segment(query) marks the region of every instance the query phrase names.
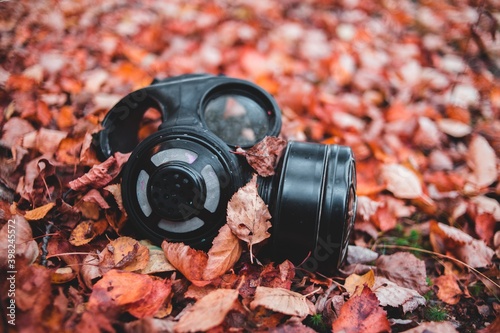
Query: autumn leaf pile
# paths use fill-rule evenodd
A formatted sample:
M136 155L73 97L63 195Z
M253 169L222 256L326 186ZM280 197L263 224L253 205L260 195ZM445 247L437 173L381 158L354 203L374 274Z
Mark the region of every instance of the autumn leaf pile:
M0 220L0 265L3 273L7 259L7 220L16 220L16 327L8 326L4 311L1 320L6 330L25 332L161 332L230 331L313 332L382 332L386 331L429 332L500 331L499 271L500 241L499 169L500 135L500 50L499 37L500 3L496 0L470 1L351 0L219 1L22 0L0 2ZM287 140L306 140L352 146L357 164L358 215L347 262L334 277L311 273L287 261L274 263L258 253L257 244L269 236L269 214L258 200L251 182L228 207L228 224L221 229L208 254L180 244L164 242L160 247L138 237L128 225L120 194L120 172L129 155L119 154L99 162L90 143L106 112L124 95L159 78L194 72L220 73L253 81L274 95L283 112L282 137ZM154 132L159 121L147 113L140 137ZM259 210L262 224L254 225L254 220L241 221L246 209ZM0 281L2 309L7 305L7 280ZM261 163L250 151L241 152L252 163Z

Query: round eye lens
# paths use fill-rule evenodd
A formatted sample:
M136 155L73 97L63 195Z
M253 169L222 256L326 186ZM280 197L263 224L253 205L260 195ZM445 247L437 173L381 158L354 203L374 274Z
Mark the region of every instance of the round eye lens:
M221 95L209 101L206 106L204 112L204 116L207 127L214 133L228 144L236 146L247 146L252 145L264 138L269 130L269 122L267 112L255 101L245 96L229 94L231 95Z

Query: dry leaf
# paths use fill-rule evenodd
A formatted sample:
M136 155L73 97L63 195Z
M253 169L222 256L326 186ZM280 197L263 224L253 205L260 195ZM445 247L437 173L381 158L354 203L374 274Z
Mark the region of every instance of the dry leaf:
M360 276L356 274L352 274L345 279L344 287L348 293L352 296L359 296L365 286L371 289L375 282L375 276L373 270L369 270L365 275Z
M139 271L143 269L147 266L149 259L149 251L147 247L141 244L135 239L128 237L119 237L108 244L105 250L110 251L113 257L114 267L129 271Z
M95 188L101 188L105 186L111 182L119 173L124 162L114 157L120 156L120 159L122 159L123 154L118 155L118 153L110 157L105 161L100 164L95 165L84 175L70 182L69 183L69 187L75 191L79 191L84 189L88 187Z
M234 235L227 224L221 227L218 234L213 241L213 243L208 253L208 258L207 265L203 274L203 279L209 281L214 279L220 276L233 267L233 265L237 262L241 255L242 251L241 241Z
M195 285L200 286L204 286L210 283L209 281L203 281L203 275L207 265L208 257L206 253L202 251L193 249L182 243L171 243L167 241L164 241L161 246L168 261L190 281Z
M267 230L271 227L270 221L271 216L268 210L267 206L257 192L256 176L254 175L251 181L237 191L228 203L227 214L227 223L235 235L240 239L248 243L251 250L253 245L261 242L271 236Z
M260 176L265 177L271 176L275 174L275 169L283 152L287 145L287 141L277 137L266 136L265 138L246 151L240 148L238 148L236 152L245 156L250 165Z
M175 325L174 330L176 333L191 332L206 331L221 324L224 320L228 312L235 308L238 297L238 291L231 289L218 289L211 292L199 300L180 318L179 322Z
M332 326L333 332L356 333L367 333L390 332L390 325L385 311L379 306L379 302L375 294L368 288L364 288L360 296L351 297L341 308L338 318L333 322Z
M431 243L435 251L441 253L451 253L458 259L463 261L474 268L485 267L491 264L494 251L486 245L483 241L475 239L466 233L458 229L435 221L431 221L430 234Z
M55 205L55 204L56 203L52 202L45 205L26 212L24 217L28 220L39 220L44 218L47 214Z
M348 245L347 262L348 264L352 264L367 263L374 261L378 258L379 254L376 252L364 247L351 245Z
M473 173L471 181L480 188L485 187L496 181L498 177L497 168L497 160L495 152L486 139L479 135L473 137L470 143L467 159L468 164L473 171Z
M421 295L428 291L426 270L424 261L417 258L412 254L407 252L398 252L391 255L383 255L378 258L376 262L377 270L377 274L385 277L400 286L418 291Z
M445 119L440 119L437 121L437 125L440 130L444 133L449 135L453 137L460 138L465 136L471 133L472 132L472 128L468 125L456 120L452 119L444 118Z
M86 244L87 244L97 236L97 234L94 229L94 221L83 221L76 226L73 230L70 236L69 241L72 245L76 246L80 246Z
M373 290L380 302L382 306L401 307L404 313L413 311L420 306L424 306L426 302L425 298L419 294L416 290L402 287L385 278L377 276L374 283Z
M416 174L407 168L399 164L387 164L382 166L381 173L382 180L386 183L387 189L393 193L395 197L403 199L415 199L421 197L423 193L420 179L418 178Z
M152 316L158 311L170 297L171 288L169 282L160 280L147 275L115 270L109 270L94 286L88 302L87 309L91 312L108 312L111 316L115 313L126 311L138 318L142 318Z
M146 266L142 269L141 269L140 273L145 274L150 274L162 272L174 271L175 267L169 263L165 256L164 251L159 247L152 244L148 241L141 240L139 243L144 246L148 248L149 252L149 259Z
M102 276L102 272L99 266L99 257L95 254L91 254L93 253L87 255L83 261L82 268L81 266L80 273L83 281L86 286L91 289L93 285L93 280L97 278Z
M95 189L91 189L90 191L86 193L84 197L81 199L85 202L91 202L96 204L102 209L109 209L110 207L99 191Z
M438 288L437 293L436 292L438 298L448 304L452 305L457 304L460 300L460 296L462 295L462 291L458 285L456 277L453 275L441 275L433 280L433 284Z
M112 185L107 185L104 189L112 194L117 204L119 209L122 211L124 210L123 205L121 191L121 184L110 184Z
M297 316L304 319L308 315L314 315L314 305L302 294L289 290L281 288L272 288L260 286L256 288L254 300L250 303L250 307L254 309L259 306L261 306L271 310L277 312L292 316Z
M9 257L9 250L11 250L13 245L15 245L15 255L24 256L30 265L35 261L39 254L39 250L37 242L33 238L31 227L24 217L20 215L13 215L2 227L0 231L0 236L2 240L0 243L0 267L8 267L8 270L15 270L15 264L11 266L12 261L7 260L16 260L16 257Z

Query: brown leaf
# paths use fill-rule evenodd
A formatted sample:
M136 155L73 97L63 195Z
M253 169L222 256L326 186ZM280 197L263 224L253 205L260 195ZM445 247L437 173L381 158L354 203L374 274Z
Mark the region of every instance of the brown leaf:
M386 183L387 189L393 193L395 197L403 199L415 199L421 197L423 193L420 179L418 178L416 174L404 166L399 164L387 164L382 166L381 173L382 180Z
M314 314L314 305L302 294L289 290L281 288L272 288L261 286L257 286L254 299L250 304L250 308L254 309L259 306L261 306L273 311L292 316L297 316L301 318L305 318L308 315Z
M367 333L390 332L390 325L385 311L379 307L379 302L375 294L368 288L364 288L360 296L355 296L349 299L342 307L337 320L333 322L332 326L333 332L358 333Z
M8 267L8 270L15 270L15 255L22 256L24 256L29 263L33 263L39 255L39 250L38 245L33 238L31 227L22 215L13 215L2 227L0 230L0 236L3 241L0 242L0 267ZM12 249L12 245L15 245L15 254L13 255L9 255Z
M235 235L240 239L248 243L251 249L253 245L261 242L271 236L267 231L271 226L270 220L271 216L266 205L257 192L256 176L254 176L251 181L237 191L228 203L227 214L227 223Z
M203 275L207 265L208 257L206 253L202 251L193 249L190 247L182 243L171 243L167 241L163 241L162 248L168 261L190 281L197 286L204 286L210 283L209 281L203 281Z
M147 247L141 244L135 239L128 237L119 237L108 244L105 250L112 252L114 264L114 267L129 271L136 271L144 269L147 265L149 260L149 251Z
M93 166L87 173L80 177L74 180L69 182L69 187L75 191L79 191L89 187L98 189L103 187L110 183L120 172L124 162L125 158L124 156L129 156L122 154L116 153L115 156L111 156L105 161L100 164ZM118 159L115 157L119 157Z
M424 261L417 258L412 254L407 252L398 252L391 255L383 255L378 258L376 262L377 270L377 274L385 277L400 286L411 289L417 290L421 295L428 291L426 270Z
M124 210L123 205L121 191L121 184L110 184L112 185L108 185L103 189L111 193L113 196L114 197L119 209L122 211Z
M221 227L218 234L213 241L213 243L208 253L208 258L207 265L203 274L203 279L210 281L220 276L233 267L240 257L242 252L242 247L241 242L232 232L227 224Z
M456 258L463 261L474 268L485 267L491 264L494 251L486 245L483 241L475 239L466 233L458 229L435 221L431 221L430 236L431 244L436 252L453 254Z
M375 282L375 276L373 270L369 270L365 275L360 276L356 274L352 274L345 279L344 287L351 297L352 295L359 296L365 286L372 289Z
M477 135L471 140L467 157L467 161L470 167L474 171L471 180L474 184L480 188L485 187L496 181L498 177L497 168L496 156L495 152L486 139L479 135Z
M91 290L93 284L93 280L97 278L102 276L103 272L99 266L99 257L95 254L90 253L86 256L83 262L82 266L80 270L81 277L85 285Z
M460 300L460 296L462 295L462 291L458 285L456 277L453 275L441 275L433 280L434 285L438 287L437 293L437 297L445 303L453 305L457 304Z
M238 291L231 289L218 289L211 292L199 300L183 315L175 326L174 331L178 333L187 332L191 332L206 331L221 324L224 320L229 311L230 311L234 308L238 298Z
M460 138L465 136L471 133L472 132L472 128L468 125L456 120L447 118L443 118L445 119L440 119L437 121L437 125L440 130L444 133L449 135L453 137Z
M45 205L26 212L24 217L28 220L39 220L44 218L47 214L55 205L55 204L56 203L52 202Z
M404 313L413 311L421 305L425 305L426 301L424 297L419 294L416 290L402 287L385 278L377 276L374 283L373 290L379 301L382 306L401 307Z
M86 202L91 202L96 204L102 209L109 209L110 207L99 191L95 189L91 189L90 191L86 193L82 200Z
M275 174L275 169L282 154L287 145L287 141L277 137L266 136L265 138L246 151L240 148L237 151L237 153L244 155L250 165L260 176L265 177L271 176Z
M169 299L171 290L169 282L157 279L147 275L115 270L109 270L93 287L87 307L89 311L94 313L103 312L107 312L111 316L126 311L138 318L153 316L164 304Z

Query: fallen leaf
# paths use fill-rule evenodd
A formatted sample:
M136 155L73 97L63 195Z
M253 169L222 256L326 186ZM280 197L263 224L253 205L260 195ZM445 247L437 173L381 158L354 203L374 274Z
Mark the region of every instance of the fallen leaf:
M374 285L375 281L375 277L374 272L371 270L364 275L360 276L356 274L352 274L345 279L344 287L350 296L359 296L365 286L371 289Z
M190 281L195 285L200 286L204 286L210 283L209 281L203 281L203 275L207 265L208 257L206 253L202 251L193 249L190 247L182 243L172 243L164 240L161 246L168 261Z
M121 170L121 166L117 159L113 155L105 161L100 164L95 165L91 168L89 172L78 178L74 180L69 182L69 186L72 190L77 191L83 190L88 187L95 188L102 188L108 184L118 175Z
M113 196L114 197L119 209L122 211L124 210L123 205L121 191L121 184L110 184L112 185L108 185L103 189L111 193Z
M85 285L90 289L91 289L93 285L93 281L97 278L102 276L102 272L99 266L99 257L95 254L91 253L84 258L82 266L80 270L81 277Z
M244 155L250 165L260 176L265 177L271 176L275 174L275 169L282 154L287 145L287 141L278 137L265 136L265 138L246 151L240 148L237 149L236 153Z
M94 285L88 302L87 309L93 313L105 312L112 316L120 313L126 311L138 318L142 318L152 316L170 299L171 288L168 280L164 281L147 275L115 270L110 270Z
M477 332L479 333L496 333L500 331L500 316L497 316L495 320L489 325L482 329Z
M227 224L220 228L218 235L214 238L212 246L209 251L207 265L203 274L203 279L209 281L214 279L220 276L233 267L240 257L242 252L242 248L240 240L234 235Z
M418 178L416 174L407 168L399 164L387 164L382 166L381 173L382 180L386 183L387 190L391 191L395 197L403 199L415 199L421 197L423 193L420 179Z
M430 228L430 237L431 243L435 251L441 253L452 253L457 259L461 260L474 268L485 267L491 264L494 251L485 244L484 241L474 239L473 237L458 229L435 221L431 221Z
M268 210L267 206L257 192L257 177L254 175L251 181L237 191L232 197L228 204L227 213L227 223L235 235L240 239L248 243L251 251L253 245L261 242L271 236L267 230L271 227L270 221L271 216Z
M261 306L273 311L296 317L304 318L308 315L314 314L314 305L302 294L289 290L281 288L272 288L261 286L257 286L254 299L250 304L251 309L255 309L256 307Z
M191 332L206 331L221 324L230 310L234 309L238 299L238 291L233 289L218 289L211 292L199 300L183 315L175 326L174 331L178 333Z
M52 202L45 205L26 212L24 217L28 220L39 220L44 218L47 214L55 205L55 204L56 203Z
M33 263L37 258L39 254L39 248L37 242L34 240L31 227L24 217L20 215L13 215L2 227L0 230L0 236L3 241L0 242L0 267L9 267L8 271L16 269L11 266L13 259L15 267L15 255L24 256L28 263ZM12 250L12 245L15 245L15 252L14 256L9 256L9 254Z
M147 247L141 244L135 239L128 237L119 237L108 244L105 250L110 251L113 257L114 267L122 269L126 271L139 271L143 269L147 266L149 259L149 251Z
M426 302L425 298L419 294L416 290L402 287L391 281L383 277L376 276L373 288L373 290L379 301L382 306L401 307L404 313L413 311L420 306L424 306Z
M109 209L110 207L99 191L95 189L91 189L90 191L86 193L82 199L83 201L87 202L91 202L96 204L102 209Z
M441 275L433 280L433 283L438 289L436 294L439 299L448 304L454 305L458 303L462 294L462 290L460 288L454 275Z
M497 158L495 152L486 139L480 135L476 135L471 140L467 157L468 164L473 171L472 177L471 181L480 188L485 187L496 181L498 177L497 166Z
M145 274L151 274L155 273L164 272L174 271L175 267L166 259L164 251L159 247L154 245L148 241L141 240L139 243L144 246L148 248L149 252L149 259L146 266L142 269L141 269L140 273Z
M367 333L390 332L390 324L387 318L387 314L379 305L379 301L374 293L368 288L364 288L360 296L351 297L341 308L338 318L333 322L332 326L333 332L356 333Z
M347 259L347 263L349 264L368 263L374 261L379 257L378 253L367 248L359 246L352 245L348 245Z
M385 277L400 286L411 289L417 290L421 295L428 291L428 288L426 279L427 275L424 261L417 258L412 254L407 252L398 252L391 255L382 255L376 260L377 274Z
M449 135L453 137L460 138L470 134L472 132L472 128L468 125L453 119L446 118L437 120L437 125L440 130L444 133Z
M76 226L73 230L70 236L69 241L72 245L76 246L80 246L86 244L93 240L97 235L94 229L94 221L83 221Z

